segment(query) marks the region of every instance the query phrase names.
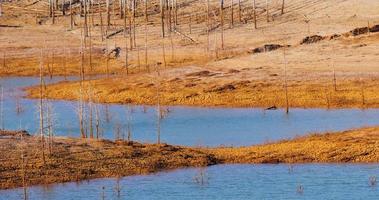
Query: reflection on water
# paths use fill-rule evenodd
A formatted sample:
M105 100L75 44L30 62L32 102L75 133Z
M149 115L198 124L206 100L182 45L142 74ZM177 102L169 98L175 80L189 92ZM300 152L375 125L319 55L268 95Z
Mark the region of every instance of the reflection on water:
M225 145L232 145L236 146L256 144L269 141L293 137L314 132L335 131L379 124L379 109L373 109L362 110L356 109L331 110L317 109L292 109L289 115L285 114L283 110L269 111L264 111L260 109L218 108L202 108L174 106L168 108L168 115L162 122L162 141L171 144L212 146ZM132 106L130 111L126 105L105 105L98 105L101 118L100 124L104 137L114 139L117 134L126 135L129 120L132 134L132 139L145 142L155 142L156 136L156 114L155 107L145 106ZM5 87L5 129L16 129L23 128L34 134L38 131L38 100L18 98L21 94L17 88L38 84L38 78L4 78L0 81ZM53 117L55 124L54 130L57 135L62 135L79 137L79 126L77 112L77 103L68 101L50 101L53 108ZM62 80L62 78L54 78L51 82Z
M307 165L220 165L202 169L193 168L155 174L154 175L126 177L121 179L101 179L77 183L55 184L47 187L41 186L35 186L28 189L30 199L52 199L56 200L81 199L103 199L168 199L194 200L199 199L239 199L243 200L248 199L321 199L325 200L332 199L376 199L379 195L379 186L370 184L370 177L379 176L379 167L375 165L330 165L311 164ZM22 199L22 189L0 191L0 199ZM207 184L201 184L195 179L203 172L207 178Z

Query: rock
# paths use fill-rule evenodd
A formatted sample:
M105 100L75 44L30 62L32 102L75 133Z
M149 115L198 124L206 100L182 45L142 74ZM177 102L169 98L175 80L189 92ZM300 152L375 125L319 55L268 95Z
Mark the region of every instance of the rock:
M267 52L273 51L281 48L286 47L282 45L276 44L266 44L262 47L259 47L252 50L252 52L253 54ZM287 47L290 47L290 45L285 46Z
M303 39L300 44L309 44L316 43L326 38L323 37L318 35L311 35L313 36L308 36Z

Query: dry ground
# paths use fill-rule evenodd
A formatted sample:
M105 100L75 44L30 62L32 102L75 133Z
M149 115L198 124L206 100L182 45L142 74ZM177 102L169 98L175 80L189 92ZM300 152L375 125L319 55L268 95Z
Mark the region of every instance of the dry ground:
M24 135L22 141L19 135L7 132L1 132L0 145L3 156L0 163L0 189L4 189L23 186L23 178L25 178L25 185L29 185L74 181L104 177L117 177L138 174L150 173L164 170L187 167L197 167L225 163L348 163L379 163L379 127L374 128L367 128L336 133L328 133L320 135L313 135L266 144L249 147L231 148L196 148L173 146L164 144L160 145L149 144L129 143L120 141L116 142L105 140L90 140L67 138L55 138L52 151L45 150L45 163L43 163L40 138Z
M264 12L265 1L258 1L258 29L254 29L251 15L252 9L247 2L243 1L242 23L238 19L238 13L235 6L235 24L231 26L230 7L226 7L225 16L224 49L221 49L219 17L211 17L211 25L219 28L210 32L210 46L207 52L207 35L205 29L204 5L197 1L190 4L183 4L179 10L180 19L177 29L197 42L192 44L183 36L175 33L162 41L160 34L158 13L154 12L153 3L149 7L149 16L147 46L147 67L145 63L145 40L143 16L137 17L137 47L129 51L129 70L133 74L126 77L125 58L125 42L129 42L129 35L125 39L122 33L106 41L101 41L100 36L99 19L95 18L92 41L93 45L93 55L90 68L87 47L84 64L87 74L109 73L117 76L94 81L91 89L97 92L97 98L102 102L121 103L156 104L158 79L155 71L159 63L160 96L162 104L209 106L233 106L286 107L286 102L284 85L287 78L288 84L289 107L378 107L379 97L378 86L379 33L366 33L356 36L347 33L358 27L373 26L379 23L379 17L376 13L379 8L379 2L367 0L312 1L297 0L289 2L284 15L279 14L280 2L274 0L270 6L270 22L266 22L266 16ZM6 51L6 67L0 68L0 75L39 75L38 67L40 48L45 46L45 74L61 75L66 74L78 74L80 66L80 57L78 53L80 44L80 26L68 31L68 17L58 17L55 25L51 25L51 18L38 25L33 24L35 18L22 20L22 15L16 17L5 14L6 18L0 18L0 24L20 25L20 28L4 28L0 35L0 42ZM65 83L48 87L48 97L58 99L78 99L79 83ZM107 58L100 50L106 47L120 46L122 50L119 58L109 60L109 70L105 65ZM291 45L291 47L279 49L275 51L253 54L252 50L267 44ZM302 40L311 34L329 37L339 33L342 37L327 39L311 44L301 44ZM119 29L124 22L118 18L108 33ZM191 33L189 29L189 15L192 11L196 17L192 20ZM63 59L63 48L73 53ZM210 10L217 11L217 3L213 2ZM30 96L36 98L37 90L31 90ZM166 55L162 56L163 41ZM336 91L334 85L334 73L336 77ZM38 3L34 7L44 7ZM67 62L64 69L62 61ZM306 24L305 19L311 20Z

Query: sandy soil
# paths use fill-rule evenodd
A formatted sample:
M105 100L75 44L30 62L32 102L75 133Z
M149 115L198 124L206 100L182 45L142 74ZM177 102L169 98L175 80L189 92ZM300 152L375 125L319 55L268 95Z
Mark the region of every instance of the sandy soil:
M254 29L251 5L243 1L242 23L238 18L238 7L234 7L234 24L231 25L231 7L225 7L224 48L221 48L221 31L216 1L211 3L211 14L215 10L216 17L212 16L210 20L215 29L210 32L208 52L207 48L206 19L203 3L197 1L179 7L179 21L176 29L186 36L175 33L163 40L160 36L160 26L159 14L152 9L157 2L149 4L149 16L147 42L145 47L145 30L142 12L137 16L137 46L128 50L128 71L133 74L126 76L125 59L126 46L130 46L129 35L121 33L102 42L98 14L95 10L92 36L84 42L88 45L90 39L93 46L91 62L89 56L89 48L86 48L83 63L86 74L116 74L110 78L105 78L91 83L91 90L97 91L97 98L100 102L121 103L155 104L158 89L162 104L175 105L262 107L287 107L285 90L286 80L288 89L288 103L290 107L378 107L378 84L379 34L374 32L379 21L376 11L379 7L379 2L365 0L310 1L296 0L288 3L285 14L280 15L280 1L273 1L270 5L270 21L266 23L265 1L257 1L258 29ZM40 48L46 47L43 51L44 75L78 74L81 65L79 52L81 31L79 22L84 17L74 16L78 25L72 30L68 29L69 17L58 15L54 26L48 17L39 25L35 25L35 18L27 19L24 15L35 15L28 7L23 10L23 14L7 15L7 9L21 12L5 3L5 17L0 18L0 24L22 26L17 28L11 27L4 28L0 35L0 43L6 52L5 67L0 68L0 73L4 76L27 75L39 75ZM47 96L56 99L78 99L79 83L65 83L48 87ZM291 45L271 52L253 53L254 49L268 44ZM111 49L118 46L122 48L120 57L109 59L101 50L107 47ZM123 20L116 15L112 17L114 25L109 28L108 35L123 27ZM355 28L372 26L372 33L363 31L358 34L349 33ZM306 37L316 35L326 38L319 41L302 43ZM40 9L46 6L39 2L30 7L30 9ZM31 90L29 96L35 98L39 91ZM197 42L191 43L187 36ZM19 1L18 6L22 5L25 1ZM166 52L163 58L163 46ZM192 13L191 21L188 13ZM144 55L147 46L147 56ZM158 68L160 75L156 73Z

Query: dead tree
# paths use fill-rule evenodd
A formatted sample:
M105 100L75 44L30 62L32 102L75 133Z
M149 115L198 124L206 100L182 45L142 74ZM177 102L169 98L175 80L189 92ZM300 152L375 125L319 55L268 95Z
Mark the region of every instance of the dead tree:
M148 46L148 24L147 7L147 0L145 0L145 15L144 13L145 19L145 65L147 72L151 72L150 71L148 64L148 48L147 50Z
M168 66L167 65L166 62L165 47L164 38L162 38L162 54L164 67Z
M70 0L69 4L70 14L70 28L72 31L74 24L73 17L72 4L72 0Z
M2 7L3 2L1 0L0 2L0 17L2 17L3 11L3 5Z
M39 117L40 125L39 129L40 133L39 132L42 146L42 155L43 163L45 164L45 143L44 124L44 108L43 110L44 104L44 100L43 102L44 96L43 90L44 88L43 69L43 63L42 59L43 59L42 51L41 49L40 62L40 67L39 65L40 71L40 84L39 107Z
M239 20L240 24L242 21L242 17L241 8L242 10L241 5L241 0L238 0L238 12Z
M257 29L257 23L256 8L256 0L253 0L253 16L254 24L254 28Z
M84 121L83 117L84 113L84 99L83 83L85 78L84 75L84 57L83 38L83 33L81 30L81 43L80 52L81 56L80 75L80 82L79 97L80 95L79 102L79 109L78 113L79 117L79 125L81 136L82 138L86 138L86 135L84 129Z
M269 15L269 4L268 0L266 0L266 14L267 20L266 18L267 22L270 22Z
M209 52L210 46L209 48L210 44L210 18L209 14L210 16L209 0L207 0L206 11L207 9L206 13L207 11L207 18L206 16L207 20L207 30L206 28L207 34L207 52Z
M235 1L231 0L231 27L235 26L234 25L234 2Z
M333 72L333 81L334 91L337 91L337 86L336 77L336 73L334 63L332 64Z
M366 103L364 87L365 86L364 81L362 77L362 74L360 78L360 82L361 96L362 108L365 108Z
M26 200L28 199L27 187L26 178L26 171L25 150L25 144L23 139L23 135L21 134L20 133L21 141L21 163L22 177L23 193L23 199Z
M101 8L100 2L99 1L98 6L100 22L100 31L101 41L104 41L104 32L103 28L104 30L103 19L102 12L103 12Z
M3 130L5 129L4 124L5 124L4 121L4 104L3 106L4 102L4 89L2 85L0 85L1 92L0 99L0 129Z
M111 21L110 12L110 0L106 0L106 4L107 16L107 30L109 30L110 22L111 24L110 19Z
M157 64L156 67L156 97L157 101L156 108L157 120L156 124L157 128L157 144L160 144L161 142L161 137L160 139L161 131L161 115L160 98L160 75L159 64Z
M66 37L64 33L63 39L64 43L63 50L63 66L64 76L64 80L67 80L67 75L66 60Z
M89 126L90 138L93 139L94 137L93 120L93 95L92 88L90 85L89 92L89 96L88 94L89 100Z
M130 142L131 142L132 132L131 130L132 126L131 128L132 124L132 112L130 104L128 102L127 109L127 141Z
M125 36L125 66L127 76L129 73L129 67L128 64L129 66L128 59L128 52L129 54L128 50L128 46L127 39Z
M161 32L163 39L165 36L165 21L164 23L165 17L165 0L160 0L160 6L161 22Z
M134 47L137 47L136 38L136 11L137 7L136 9L137 3L136 5L136 0L133 0L133 16L132 14L133 18L133 43Z
M220 24L221 28L221 48L223 51L224 47L224 0L220 0L220 20L221 26Z
M6 53L4 50L3 55L3 64L2 62L3 66L2 64L4 70L5 68L6 70L7 65L6 64Z
M100 133L100 114L99 109L97 103L95 106L95 125L96 135L96 139L99 139L101 134Z
M283 15L284 13L285 4L285 0L282 0L281 14Z
M285 91L286 107L286 114L290 113L289 112L289 108L288 91L287 74L287 62L286 55L285 46L283 49L284 68L284 87Z

